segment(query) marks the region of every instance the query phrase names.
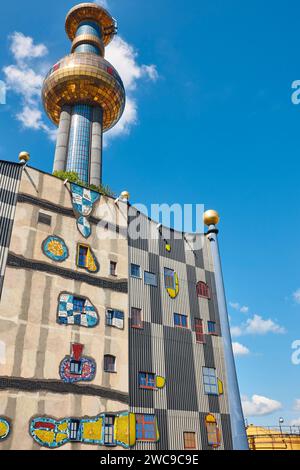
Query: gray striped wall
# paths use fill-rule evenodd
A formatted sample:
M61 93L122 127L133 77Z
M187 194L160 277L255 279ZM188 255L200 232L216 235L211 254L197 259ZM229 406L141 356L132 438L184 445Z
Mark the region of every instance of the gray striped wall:
M3 286L4 276L12 230L19 186L22 172L22 167L20 164L4 161L0 161L0 299Z
M160 435L159 443L137 442L135 448L145 450L184 450L183 432L195 432L197 437L197 445L199 449L212 449L208 444L205 425L205 417L210 412L216 417L222 436L222 444L220 449L232 449L230 419L226 391L226 376L224 363L222 339L220 335L219 317L214 276L210 259L209 246L204 235L197 235L197 242L201 241L202 247L196 244L196 249L192 252L193 243L187 241L184 235L175 240L175 232L162 230L162 234L158 235L157 224L147 218L136 213L139 219L140 230L146 240L129 240L129 263L141 265L141 279L129 278L129 310L131 314L131 307L141 308L144 322L144 330L129 329L129 365L130 405L132 412L156 414ZM209 396L204 393L202 367L211 367L216 369L217 376L223 381L225 392L223 396ZM138 387L138 372L150 372L166 377L166 384L163 390L143 390ZM180 290L176 299L171 299L167 293L164 284L164 266L174 270L178 273ZM196 285L199 280L207 282L211 290L212 300L197 298ZM197 344L194 324L195 318L202 318L206 336L205 344ZM182 329L174 327L173 313L188 314L188 329ZM145 285L143 275L146 270L157 274L158 286L154 287ZM217 336L208 335L207 324L209 320L217 322ZM171 244L171 254L165 250L165 239ZM134 209L131 207L129 222L134 219ZM156 239L150 236L156 233Z

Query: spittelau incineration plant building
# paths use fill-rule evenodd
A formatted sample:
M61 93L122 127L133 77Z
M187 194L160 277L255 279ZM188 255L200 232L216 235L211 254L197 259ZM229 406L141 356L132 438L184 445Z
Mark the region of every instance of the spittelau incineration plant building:
M194 236L169 230L139 213L129 202L129 194L125 191L117 200L96 189L101 184L103 132L113 127L122 115L125 104L125 92L119 73L104 58L105 47L116 33L116 22L106 10L95 4L85 3L72 8L66 19L66 31L72 43L71 53L53 66L44 80L42 95L46 113L58 127L54 171L77 173L82 184L69 182L28 166L29 154L22 152L18 163L0 161L0 291L0 449L104 449L246 449L247 442L233 356L217 241L218 216L213 210L205 213L207 232ZM140 237L131 236L129 228L138 225Z

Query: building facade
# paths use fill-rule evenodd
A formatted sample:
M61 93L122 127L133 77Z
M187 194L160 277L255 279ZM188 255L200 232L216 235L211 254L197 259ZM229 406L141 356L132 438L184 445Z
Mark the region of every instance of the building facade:
M136 447L140 449L232 449L232 440L222 339L215 283L213 262L211 258L209 243L205 235L182 234L162 227L157 228L157 224L142 215L137 215L132 207L132 216L139 218L143 238L136 240L129 239L129 259L130 269L129 283L130 327L129 333L130 393L130 403L131 411L136 414L148 414L156 416L160 433L159 442L137 442ZM163 388L158 387L156 383L158 377L163 377Z
M72 42L71 54L55 64L45 78L42 94L46 112L58 127L53 176L28 166L29 154L20 153L20 163L0 161L0 449L147 449L152 450L247 449L247 442L235 370L217 242L217 213L208 210L204 218L209 231L195 235L172 231L141 214L128 202L129 194L125 192L117 199L107 195L101 190L102 158L102 133L116 124L124 109L125 95L123 84L117 72L104 58L104 49L116 32L116 22L103 7L89 3L75 6L66 17L66 31ZM71 182L70 174L77 175L76 182Z

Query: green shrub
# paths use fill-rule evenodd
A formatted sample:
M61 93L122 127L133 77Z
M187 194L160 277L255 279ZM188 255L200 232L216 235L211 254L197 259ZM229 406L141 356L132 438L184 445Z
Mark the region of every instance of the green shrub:
M103 195L106 196L112 197L116 197L114 192L106 185L101 185L97 186L93 185L88 185L81 181L78 174L76 172L70 171L72 172L62 171L54 171L53 175L58 178L62 180L66 180L66 178L69 182L74 183L92 190L98 192Z

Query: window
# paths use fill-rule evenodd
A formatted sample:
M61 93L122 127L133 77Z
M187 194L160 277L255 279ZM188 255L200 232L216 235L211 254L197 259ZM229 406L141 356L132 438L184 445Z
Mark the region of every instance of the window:
M217 422L215 417L211 414L210 414L206 416L205 420L206 428L207 432L208 444L209 445L213 447L219 447L221 444L221 437L219 429L217 425Z
M124 327L124 313L121 311L116 310L112 309L107 309L106 314L106 324L109 326L115 327L119 329L123 329Z
M202 297L208 299L212 298L211 297L210 294L210 290L208 286L205 282L200 281L200 282L197 283L197 287L196 288L198 297Z
M85 303L85 299L80 298L76 297L73 297L73 312L74 324L77 325L81 325L81 320L82 320L81 316L84 312Z
M87 265L88 247L84 245L79 244L78 253L78 266L81 267L85 268Z
M175 289L175 279L174 274L176 273L172 270L167 268L164 268L164 274L165 286L166 288Z
M116 360L115 356L109 355L105 355L104 358L104 371L107 372L112 373L116 371Z
M110 261L110 274L111 276L115 276L117 275L116 273L117 263L112 261Z
M142 312L142 310L138 308L133 308L132 306L131 311L131 325L134 329L135 328L143 329Z
M212 368L208 368L204 367L203 370L203 374L204 388L205 394L212 395L218 395L218 385L217 380L216 373L215 369Z
M184 435L184 449L188 450L189 449L196 449L196 434L193 432L184 432L183 437Z
M109 445L107 446L114 445L115 445L114 436L114 425L115 417L113 416L106 415L104 419L104 445Z
M140 270L140 266L135 264L131 264L131 277L139 278L141 277Z
M69 427L70 433L70 440L73 441L78 441L80 440L78 434L80 425L80 421L78 420L73 420L73 418L70 422L70 429Z
M82 373L82 361L70 360L70 374L75 375L81 375Z
M151 373L147 373L141 372L139 374L139 386L140 388L149 389L155 389L155 374Z
M136 437L137 441L147 441L154 442L157 440L156 429L156 422L155 415L145 414L136 414Z
M100 268L97 259L90 246L84 244L78 243L77 248L76 265L80 268L86 269L88 271L92 273L94 273L98 272Z
M210 321L208 321L208 333L212 335L216 335L216 322Z
M205 341L204 333L203 328L203 321L200 319L195 319L195 324L196 342L199 343L204 343Z
M146 285L148 285L152 286L157 287L157 279L156 274L149 272L145 271L144 274L144 281Z
M81 298L75 297L73 297L73 313L83 313L84 311L85 301L86 300Z
M174 313L174 324L176 327L187 328L187 317L186 315L182 315L180 314Z
M52 219L50 215L39 212L38 217L38 223L44 224L50 226L51 226L51 221Z

